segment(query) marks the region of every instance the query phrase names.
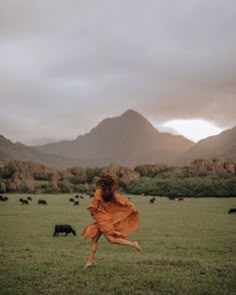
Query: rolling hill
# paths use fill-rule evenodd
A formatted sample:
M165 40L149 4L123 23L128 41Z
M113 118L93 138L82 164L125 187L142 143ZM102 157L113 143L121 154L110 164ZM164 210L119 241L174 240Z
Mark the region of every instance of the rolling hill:
M14 160L29 161L27 160L38 162L51 167L62 168L64 168L75 165L75 161L59 156L55 155L47 154L36 149L32 147L30 147L18 142L16 143L11 142L10 140L6 138L2 135L0 135L0 161L3 162ZM80 164L78 161L76 164Z
M211 159L215 158L220 159L227 161L236 161L236 127L232 128L233 129L226 130L215 136L211 136L198 142L184 154L183 159L184 162L188 162L194 160L198 158L207 159Z

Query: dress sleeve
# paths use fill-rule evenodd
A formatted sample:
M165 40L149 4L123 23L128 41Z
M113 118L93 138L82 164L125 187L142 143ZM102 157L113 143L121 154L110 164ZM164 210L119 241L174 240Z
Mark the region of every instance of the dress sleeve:
M100 199L101 193L101 189L97 189L95 193L94 197L91 203L87 206L87 210L90 211L90 212L93 216L93 213L95 213L97 209L98 205L98 200Z
M128 203L128 198L124 196L120 195L116 193L115 196L115 198L116 202L117 202L123 205L127 205Z
M137 211L134 204L129 201L128 198L122 195L120 195L116 193L115 196L116 202L117 202L132 209L134 212Z

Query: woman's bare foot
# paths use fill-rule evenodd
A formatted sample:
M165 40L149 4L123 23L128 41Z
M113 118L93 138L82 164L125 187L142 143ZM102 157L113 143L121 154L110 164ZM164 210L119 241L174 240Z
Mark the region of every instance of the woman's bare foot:
M83 267L85 268L93 266L92 265L92 263L91 262L87 262L85 266Z
M142 253L143 253L143 251L141 247L138 242L134 242L134 246L136 249Z

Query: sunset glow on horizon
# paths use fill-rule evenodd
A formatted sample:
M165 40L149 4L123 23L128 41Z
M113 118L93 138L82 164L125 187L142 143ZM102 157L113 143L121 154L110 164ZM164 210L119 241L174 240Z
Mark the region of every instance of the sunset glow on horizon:
M160 127L164 132L164 130L181 135L195 142L197 142L202 139L221 133L224 129L220 128L216 126L212 123L206 120L202 119L193 119L185 120L177 119L179 120L174 120L168 121L162 124Z

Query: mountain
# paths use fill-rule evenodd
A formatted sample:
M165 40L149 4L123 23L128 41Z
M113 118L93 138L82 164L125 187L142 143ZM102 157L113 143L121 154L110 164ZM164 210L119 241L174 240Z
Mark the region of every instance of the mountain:
M236 161L236 126L234 128L224 131L218 135L209 137L198 142L184 154L183 158L183 162L188 162L197 159L211 159L215 158L220 159L227 161Z
M159 163L161 162L170 164L175 163L180 156L194 144L191 141L179 135L172 135L168 133L162 133L153 127L149 121L140 114L132 110L129 110L120 116L105 119L87 134L79 136L74 140L66 141L39 146L36 148L40 151L46 153L73 159L82 159L86 166L96 166L100 167L108 165L114 162L118 164L133 167L138 164Z
M49 154L47 154L36 149L32 147L27 146L18 142L16 143L11 142L10 140L6 138L2 135L0 135L0 161L3 162L14 160L18 160L27 161L29 160L41 163L47 165L51 167L63 168L71 166L75 166L75 161L60 156ZM78 162L77 164L79 164L79 160Z
M14 143L0 134L0 161L20 160L25 161L29 160L41 163L51 167L62 168L66 168L76 166L104 167L114 163L132 168L138 165L163 163L168 164L181 164L188 163L196 159L210 159L217 158L226 161L236 161L236 127L225 131L218 135L209 137L194 144L184 137L160 132L152 126L150 122L140 114L132 110L129 110L120 116L105 119L87 134L78 136L75 140L57 142L35 147L30 147L20 143Z

